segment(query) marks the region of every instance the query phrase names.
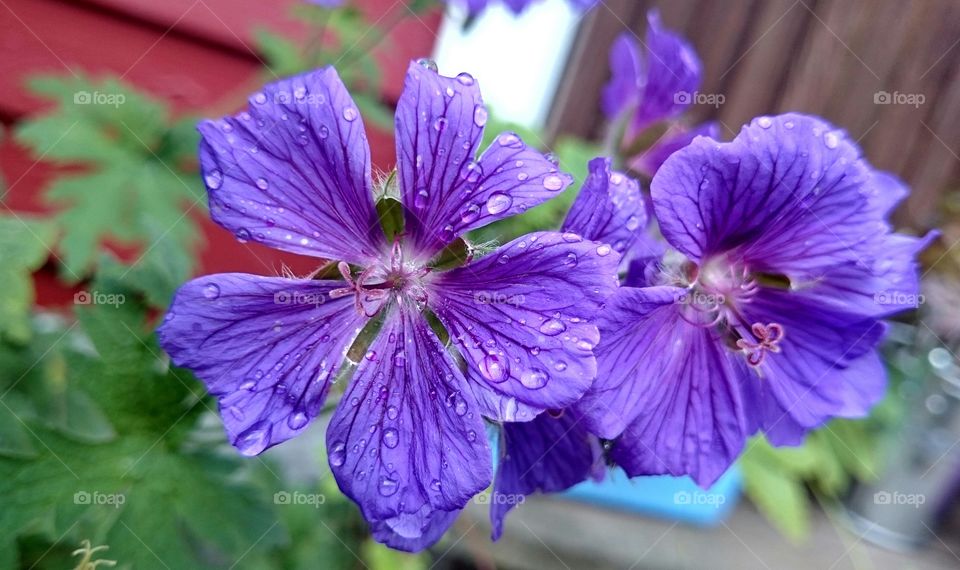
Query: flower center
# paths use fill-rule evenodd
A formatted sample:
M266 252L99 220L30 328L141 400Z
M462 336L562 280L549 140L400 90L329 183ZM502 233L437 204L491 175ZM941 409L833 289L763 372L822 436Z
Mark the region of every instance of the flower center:
M355 307L358 312L370 317L375 316L393 295L400 303L413 302L420 310L426 304L427 294L422 279L430 272L429 268L419 263L406 262L400 241L396 240L394 244L389 258L364 269L354 278L350 266L344 262L338 263L338 268L347 286L331 291L329 295L334 299L351 295L355 296Z

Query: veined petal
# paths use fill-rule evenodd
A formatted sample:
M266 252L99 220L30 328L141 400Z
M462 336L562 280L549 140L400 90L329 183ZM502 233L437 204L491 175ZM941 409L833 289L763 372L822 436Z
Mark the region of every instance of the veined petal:
M861 261L871 253L887 230L868 197L870 172L860 159L859 150L843 133L817 118L795 114L757 118L730 143L720 143L701 137L675 153L661 166L651 185L656 216L666 241L698 263L713 255L731 255L747 263L755 271L782 274L801 281L818 276L824 268L850 261Z
M202 122L199 127L201 133L200 158L202 174L208 191L212 218L240 239L299 254L366 264L384 250L384 238L373 203L370 176L370 153L362 121L356 107L334 69L329 67L270 84L250 98L249 111L219 120Z
M393 307L364 359L360 363L326 431L331 468L343 492L358 503L366 519L373 521L394 521L390 527L395 529L425 522L424 516L433 511L451 511L461 509L472 496L489 485L492 474L490 455L479 410L463 376L423 318L405 308ZM415 537L416 532L405 532L407 538Z
M597 371L592 351L599 339L593 317L604 301L616 288L616 272L619 256L610 246L584 240L576 234L540 232L518 238L479 260L457 269L440 274L431 285L430 306L446 327L468 364L468 375L488 416L505 421L530 420L538 410L565 408L576 401L592 383Z
M503 452L498 468L493 488L494 498L491 502L490 513L493 540L498 540L502 533L504 520L508 512L527 496L536 492L549 493L565 490L589 478L601 479L606 471L599 439L587 432L575 411L567 409L556 416L551 413L546 413L529 422L503 424L501 443Z
M740 377L749 373L742 357L727 350L709 329L692 325L682 318L678 302L678 289L670 287L654 287L646 289L623 288L614 298L615 307L602 314L615 320L601 325L604 329L621 327L617 334L603 335L598 351L598 383L576 408L591 420L590 429L599 435L616 434L624 424L618 414L628 417L626 428L612 450L612 458L632 476L653 474L690 475L701 485L710 485L728 468L742 448L747 434L739 387Z
M578 233L587 239L611 245L621 256L644 237L648 222L647 209L637 181L611 169L611 159L600 157L592 160L589 165L590 172L568 214L562 228L564 232Z
M178 291L158 333L160 343L176 365L191 369L218 400L221 416L230 441L244 455L255 455L300 433L317 415L343 359L343 354L367 319L356 312L352 298L329 299L329 291L344 285L340 282L269 278L243 274L220 274L201 277L185 284Z
M718 123L710 121L690 128L678 123L674 125L651 147L639 154L629 159L629 165L631 170L653 177L661 165L675 152L688 145L698 136L703 136L719 141L720 133Z
M428 257L465 232L521 212L558 194L573 181L538 151L528 148L516 134L504 133L477 159L476 154L488 116L477 83L468 73L450 79L415 63L410 66L396 115L398 169L400 189L406 212L407 231L419 255Z
M642 60L639 51L639 46L631 33L623 33L614 40L608 56L611 75L609 82L604 87L602 95L602 106L604 113L609 120L614 120L620 117L624 112L634 109L639 101L643 84L641 77Z

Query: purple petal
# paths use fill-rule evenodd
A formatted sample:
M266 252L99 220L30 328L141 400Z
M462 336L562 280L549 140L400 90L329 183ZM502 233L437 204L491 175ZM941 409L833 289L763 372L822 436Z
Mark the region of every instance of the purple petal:
M540 152L529 148L514 133L504 133L476 160L476 155L487 116L476 80L464 73L456 78L444 77L414 62L410 67L396 114L398 168L401 194L406 210L407 230L419 255L428 257L465 232L521 212L557 195L572 182L572 178L561 172Z
M372 521L395 520L391 527L426 524L424 517L433 511L452 511L461 509L472 496L489 485L492 474L490 455L479 410L462 374L421 316L396 306L386 317L383 327L356 371L331 421L327 434L330 465L342 491L359 505L366 519ZM408 539L416 535L413 531L403 533Z
M632 476L653 474L690 475L701 485L709 485L723 473L741 450L746 436L744 413L739 391L740 378L748 373L743 358L728 351L707 329L690 324L682 318L677 302L683 290L671 287L654 287L646 289L623 288L611 299L611 306L601 314L608 322L601 322L602 341L598 349L598 382L577 406L591 430L602 437L613 437L626 428L613 449L613 459Z
M703 136L718 140L720 136L719 128L717 122L706 122L690 129L678 123L671 126L668 131L651 147L629 160L630 170L644 174L652 178L665 160L675 152L685 147L698 136Z
M420 512L411 514L405 513L386 520L376 520L370 522L371 533L374 539L392 548L408 552L418 552L430 547L438 541L454 523L461 511L459 510L445 511L431 510L428 505L424 505Z
M790 416L796 424L805 428L817 427L831 417L863 417L884 394L886 373L871 356L885 331L885 325L875 320L823 304L819 299L794 291L782 291L763 288L742 309L744 320L749 323L777 323L783 328L783 336L779 352L766 355L754 373L744 377L745 398L764 412L754 426L766 430L771 420L779 422L780 417L772 418L769 412L772 408ZM752 339L747 331L739 331L742 337Z
M564 232L578 233L587 239L611 245L617 252L622 254L629 250L643 236L648 224L647 209L637 182L621 173L611 171L611 160L607 158L596 158L589 163L590 172L569 212L562 228Z
M619 256L610 246L583 240L577 234L542 232L521 237L469 265L438 275L431 292L431 307L446 327L468 363L468 375L487 416L507 421L530 420L539 410L564 408L576 401L590 385L597 371L591 349L600 339L591 318L616 287L616 273Z
M612 121L617 119L624 113L635 108L639 100L643 83L640 76L642 63L638 45L632 34L628 32L617 37L611 47L609 54L609 63L611 74L611 78L604 88L602 95L602 108L607 118Z
M697 263L714 254L736 255L755 270L782 274L801 281L820 277L823 268L861 259L875 248L877 240L886 231L864 193L870 174L859 158L859 150L844 134L823 121L803 115L790 114L756 119L730 143L720 143L701 137L672 155L661 167L651 185L656 216L666 240Z
M211 217L240 239L299 254L366 264L384 250L384 238L373 203L370 176L370 156L363 125L356 108L333 67L271 83L250 99L249 112L215 121L204 121L198 126L202 136L200 148L201 171L209 194Z
M504 519L509 511L527 496L536 492L549 493L565 490L589 478L601 478L605 470L602 455L602 448L598 439L586 431L574 410L565 410L558 418L550 413L542 414L532 421L520 423L505 423L502 427L502 443L504 452L499 464L494 484L490 513L492 528L492 540L498 540L502 533Z
M180 288L158 333L161 346L168 352L176 365L191 369L217 399L229 441L245 455L255 455L300 433L317 415L343 358L343 353L367 319L356 312L352 298L329 300L329 291L344 285L340 282L281 279L241 274L220 274L201 277L185 284Z

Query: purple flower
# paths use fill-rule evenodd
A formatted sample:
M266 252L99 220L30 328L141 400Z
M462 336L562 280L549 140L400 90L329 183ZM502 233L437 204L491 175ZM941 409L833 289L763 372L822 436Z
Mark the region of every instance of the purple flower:
M885 372L875 348L885 331L881 318L915 306L918 295L915 255L932 238L918 239L892 233L885 216L906 191L898 181L869 167L845 133L814 117L792 114L756 119L728 144L701 137L669 157L652 181L652 201L663 236L672 248L652 272L650 262L637 264L644 274L634 280L645 287L621 287L602 313L597 383L577 406L590 430L604 438L618 438L610 456L630 474L690 474L702 486L714 482L741 451L746 436L762 431L774 445L797 445L807 431L834 417L862 417L884 393Z
M533 4L543 0L444 0L448 3L464 6L467 9L470 16L474 16L478 15L490 5L501 3L509 9L515 14L520 14L528 7ZM599 0L568 0L568 3L575 9L582 12L588 10L597 4Z
M314 418L339 374L352 376L326 432L330 466L342 490L358 503L376 538L398 548L417 551L436 540L461 507L491 481L491 461L482 419L530 421L543 410L569 407L590 386L597 370L592 348L600 338L590 319L616 285L617 253L572 233L541 232L524 236L452 270L437 266L438 254L468 231L525 210L557 195L572 181L539 152L526 146L514 133L503 133L481 156L476 156L487 114L472 76L442 77L433 69L412 63L396 113L397 187L387 180L383 193L399 196L406 228L392 241L385 236L374 200L369 148L359 111L332 67L280 81L251 96L248 112L201 124L200 160L213 219L241 239L303 255L336 260L342 279L265 277L243 274L210 275L189 282L180 288L159 332L160 341L177 365L192 369L217 399L229 441L245 455L254 455L301 433ZM466 364L464 371L437 336L428 319L434 317L446 330ZM355 366L343 358L358 336L369 340Z
M305 0L309 3L326 8L337 8L344 4L345 0Z
M603 90L602 103L604 112L609 120L616 120L628 115L626 135L631 140L644 129L659 121L675 118L689 107L701 81L701 63L692 46L680 36L663 28L658 11L652 10L647 14L648 26L644 44L645 50L641 52L639 41L629 32L623 34L615 40L609 55L612 77Z

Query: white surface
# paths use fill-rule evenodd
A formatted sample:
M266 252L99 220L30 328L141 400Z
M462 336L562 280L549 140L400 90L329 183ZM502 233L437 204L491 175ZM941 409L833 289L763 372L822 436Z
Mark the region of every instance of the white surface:
M443 75L453 76L466 70L478 80L486 103L499 119L536 129L542 127L545 122L582 16L574 12L565 0L544 0L534 4L518 17L500 4L489 6L467 32L462 30L466 12L458 7L449 7L435 49L434 57Z

